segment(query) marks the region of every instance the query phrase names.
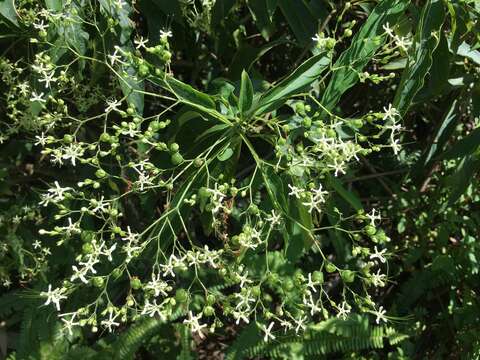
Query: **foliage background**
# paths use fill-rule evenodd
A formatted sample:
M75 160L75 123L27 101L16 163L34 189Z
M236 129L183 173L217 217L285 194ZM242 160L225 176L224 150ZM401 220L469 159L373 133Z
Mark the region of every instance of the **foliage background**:
M321 358L473 358L480 356L479 256L478 231L480 224L478 183L480 131L478 127L480 104L479 2L463 0L402 1L250 0L182 1L142 0L116 7L114 1L48 0L44 2L1 0L0 7L2 90L0 178L2 239L0 277L4 285L0 299L1 337L7 340L9 359L182 358ZM252 93L262 93L288 75L302 82L272 96L279 104L264 103L263 111L285 119L295 113L295 101L302 99L321 119L339 118L367 123L352 131L367 136L370 150L338 177L332 176L327 190L335 192L328 204L326 226L338 223L333 209L338 208L350 230L358 226L357 211L375 208L382 214L382 233L391 241L373 240L389 253L387 285L373 290L375 300L392 314L386 325L378 325L363 311L344 319L329 317L316 321L300 336L289 333L271 343L262 342L263 334L256 324L240 325L222 318L225 324L203 339L183 325L187 309L179 305L166 323L157 317L130 319L117 330L120 335L85 328L65 337L61 322L39 294L49 283L60 282L72 265L72 254L82 251L82 243L56 248L55 241L46 240L54 254L51 261L48 253L32 256L39 229L48 228L56 212L38 205L41 195L54 181L69 184L95 177L92 170L59 168L47 161L35 139L52 120L17 87L21 78L34 84L35 76L28 66L43 49L54 64L61 66L70 63L61 96L55 93L48 115L55 117L53 137L66 145L75 123L62 122L62 99L76 111L68 115L103 113L105 98L122 92L142 120L159 113L167 106L150 93L176 97L165 116L173 120L161 140L169 145L176 140L186 160L196 157L195 136L211 126L182 126L182 115L192 108L210 115L208 93L217 105L231 96L242 99L240 88L251 79ZM160 54L144 54L152 77L157 67L175 76L137 83L109 78L103 66L95 66L97 57L115 45L132 51L137 33L154 45L162 41L161 30L174 34ZM334 226L321 237L322 248L339 269L356 269L351 239ZM401 116L401 150L396 154L382 143L382 127L377 134L371 117L381 112L391 103ZM154 217L158 192L151 196L134 195L119 209L127 215L126 225L146 224ZM228 177L238 177L238 172L227 168L233 159L239 169L251 167L252 159L230 133L227 148L218 149L218 171ZM324 258L299 246L283 260L278 271L283 280L292 278L291 265L306 270L323 269ZM261 209L271 209L288 185L274 173L266 171L259 192ZM74 20L66 25L49 26L47 35L36 27L42 7L54 13L70 12ZM335 40L326 75L319 60L323 51L312 38L318 33ZM269 161L277 139L272 135L270 146L251 140L260 157ZM103 133L102 124L92 122L84 125L86 144ZM123 185L115 180L101 184L105 194L123 193ZM384 48L386 23L394 28L397 39ZM197 225L205 230L199 241L211 244L208 219ZM341 272L326 276L326 286L337 287ZM139 75L143 62L123 69ZM175 163L168 150L159 161ZM120 292L131 284L131 278L119 283ZM238 104L242 117L252 107ZM413 42L409 47L398 46L398 39ZM304 94L308 92L320 103L320 107ZM195 306L203 308L206 302L200 298Z

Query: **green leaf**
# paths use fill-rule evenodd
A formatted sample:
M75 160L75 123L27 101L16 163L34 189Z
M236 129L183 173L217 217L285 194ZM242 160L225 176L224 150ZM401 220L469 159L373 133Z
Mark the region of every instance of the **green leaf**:
M480 128L476 128L468 135L464 138L457 142L446 152L440 158L447 159L453 159L465 156L465 155L469 155L475 152L479 148L480 144Z
M478 158L469 155L464 158L461 163L458 169L449 179L452 189L448 202L448 206L453 205L467 190L472 181L475 177L475 173L480 172L480 161Z
M279 0L266 0L267 6L267 11L270 18L272 18L277 8Z
M440 33L440 41L432 56L432 63L425 86L419 91L415 97L414 101L420 103L425 102L437 96L441 95L447 84L450 74L450 69L452 62L451 60L452 56L448 47L448 41L444 33Z
M302 47L312 43L312 37L317 33L317 21L316 19L307 5L303 0L278 0L278 4L283 14L294 34Z
M18 28L17 14L16 12L14 0L0 0L0 15L10 23L16 25Z
M164 78L155 78L155 82L162 86L168 90L176 96L179 100L183 102L192 105L196 105L208 109L215 109L215 103L212 98L208 95L201 92L195 89L191 86L180 81L171 76L167 76Z
M238 50L235 54L233 58L229 67L229 73L231 79L240 79L242 70L250 71L251 67L255 63L264 55L272 49L277 46L286 43L286 39L282 38L277 40L272 41L261 47L257 48L245 43L240 46Z
M311 231L313 228L313 224L311 215L301 201L293 197L288 197L288 184L294 184L293 178L285 174L282 176L276 174L270 166L261 166L262 177L272 204L275 210L281 213L284 219L286 228L286 233L284 233L284 238L286 246L286 255L287 259L293 262L298 259L301 254L312 245L313 239Z
M455 99L448 108L448 110L445 114L436 133L432 143L427 150L422 156L417 163L414 168L414 172L419 176L421 175L431 162L444 147L451 135L454 130L459 117L458 108L458 101L459 100Z
M119 82L123 93L127 98L127 102L133 104L139 113L142 114L144 107L144 96L142 92L144 88L144 82L140 80L135 80L136 71L133 67L129 66L123 69L120 73L120 78Z
M287 98L292 96L304 89L320 77L320 76L328 67L330 63L330 59L329 55L322 53L312 57L299 66L293 73L263 94L254 108L254 112L259 115L265 113L270 112L280 107L285 102Z
M442 27L446 13L442 0L430 0L424 5L412 48L413 52L406 68L402 75L401 82L394 98L393 105L399 112L402 117L406 113L418 91L423 87L427 73L432 65L432 55L439 43L440 39L440 31Z
M457 54L457 55L468 58L469 59L478 65L480 65L480 51L472 49L472 46L464 42L458 47Z
M273 34L275 29L272 19L270 15L267 0L248 0L247 3L250 11L257 27L260 32L264 38L268 41Z
M348 191L348 190L344 188L340 181L334 177L330 175L328 175L328 182L333 189L357 211L363 209L363 208L362 204L360 200L352 191Z
M247 72L245 70L242 72L241 83L240 93L239 100L239 109L242 115L251 109L253 102L253 86Z
M387 22L392 26L397 23L410 1L404 0L387 0L379 3L369 16L359 32L355 35L349 48L341 54L339 58L333 66L333 74L328 86L323 95L321 101L324 107L330 110L334 108L344 93L359 81L358 73L362 71L375 54L378 49L382 46L384 40L380 37L384 32L383 27Z
M222 162L226 161L231 158L231 157L234 153L234 151L229 147L227 147L226 149L217 156L217 159Z
M51 10L58 11L62 10L63 3L62 0L45 0L45 3L48 9Z

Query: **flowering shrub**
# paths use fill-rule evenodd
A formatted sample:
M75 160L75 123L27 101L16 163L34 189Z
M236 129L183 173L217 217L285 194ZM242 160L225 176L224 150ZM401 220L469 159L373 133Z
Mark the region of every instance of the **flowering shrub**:
M457 322L453 327L464 335L444 345L422 344L428 336L440 338L445 334L430 334L429 317L441 322L457 311L478 311L475 229L480 219L470 213L478 201L473 175L478 169L478 79L479 69L477 6L473 2L429 0L423 5L400 0L372 2L187 0L171 1L79 0L7 1L0 2L4 49L0 58L3 118L0 125L2 149L2 242L0 274L4 295L1 300L11 358L108 358L193 357L196 348L200 357L212 358L218 352L230 358L317 356L329 353L407 358L418 353L441 356L449 347L459 353L479 354L478 324ZM447 276L452 293L439 314L425 298L434 297L440 274ZM450 254L447 244L463 247ZM17 342L9 333L21 329Z

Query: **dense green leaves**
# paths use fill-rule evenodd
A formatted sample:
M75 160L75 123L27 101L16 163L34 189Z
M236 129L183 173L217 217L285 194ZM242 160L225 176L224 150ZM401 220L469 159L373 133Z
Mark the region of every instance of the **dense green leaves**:
M259 115L264 113L273 111L285 103L287 98L298 93L302 90L306 90L307 86L320 78L321 74L326 71L330 62L330 58L328 54L323 53L313 56L302 64L283 80L271 88L266 93L262 94L254 108L254 112Z
M401 82L397 91L392 105L399 111L400 115L404 115L412 102L414 97L423 85L432 64L432 55L439 43L441 35L440 32L446 14L443 1L439 0L429 0L423 9L417 28L412 50L413 52L411 59L402 75ZM438 54L438 56L447 56L442 54Z
M473 1L439 0L414 1L402 0L357 1L289 0L102 0L62 1L0 0L0 85L4 94L0 99L0 312L0 347L7 341L10 359L178 359L213 358L220 354L227 359L394 358L477 358L480 350L479 256L480 200L480 75L479 6Z
M408 5L409 1L405 0L384 0L377 5L367 19L358 32L353 38L350 47L340 55L338 59L333 65L333 74L325 91L322 96L321 102L325 108L332 110L336 105L343 94L359 81L359 74L373 57L375 53L381 46L385 40L383 36L384 32L383 25L389 24L393 27L398 21Z

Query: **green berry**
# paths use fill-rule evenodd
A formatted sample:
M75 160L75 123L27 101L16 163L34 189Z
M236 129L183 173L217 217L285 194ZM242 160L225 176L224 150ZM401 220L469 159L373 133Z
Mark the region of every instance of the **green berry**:
M140 76L144 77L148 75L149 73L149 67L147 65L143 64L139 66L138 72Z
M93 285L98 288L101 288L104 284L104 279L101 277L94 277L92 280Z
M103 178L108 174L102 169L98 169L95 173L96 177L99 178Z
M102 133L100 137L100 141L105 142L109 142L110 140L110 135L107 133Z
M181 303L185 303L188 299L188 292L184 289L180 289L176 291L175 297L177 301Z
M376 231L376 228L375 227L371 225L367 225L366 227L365 225L364 231L365 231L367 235L371 236L375 235Z
M173 153L175 153L179 151L179 145L176 143L171 143L169 146L169 150Z
M335 265L331 263L327 263L325 267L325 268L328 273L332 273L336 271L336 269Z
M177 152L178 153L174 153L171 157L171 161L173 165L177 165L181 164L184 160L184 159L181 154Z
M130 280L130 284L132 288L133 289L137 290L141 288L142 286L141 280L135 277Z
M212 316L214 313L214 308L211 306L206 306L203 311L203 313L207 316Z
M84 243L82 247L82 252L85 254L89 254L93 253L94 249L91 243Z
M354 280L355 276L355 272L354 272L350 270L342 270L340 274L345 283L352 283Z

